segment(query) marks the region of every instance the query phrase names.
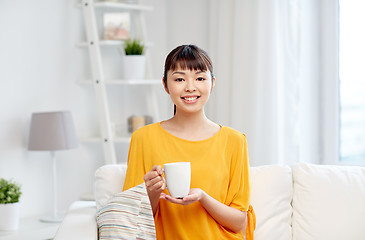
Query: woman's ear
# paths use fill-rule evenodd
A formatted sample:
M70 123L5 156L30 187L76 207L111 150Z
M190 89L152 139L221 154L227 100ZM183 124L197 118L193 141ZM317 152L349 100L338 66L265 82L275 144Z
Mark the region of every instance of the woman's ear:
M215 79L216 81L215 77L213 77L211 89L211 93L215 85Z
M169 91L167 87L167 82L166 80L166 84L163 76L162 81L163 85L166 92L169 94Z

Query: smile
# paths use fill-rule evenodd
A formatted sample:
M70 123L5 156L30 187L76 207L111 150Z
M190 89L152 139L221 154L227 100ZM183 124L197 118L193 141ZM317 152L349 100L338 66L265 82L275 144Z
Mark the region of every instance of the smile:
M200 96L188 96L186 97L181 97L185 102L192 103L196 102L197 100Z

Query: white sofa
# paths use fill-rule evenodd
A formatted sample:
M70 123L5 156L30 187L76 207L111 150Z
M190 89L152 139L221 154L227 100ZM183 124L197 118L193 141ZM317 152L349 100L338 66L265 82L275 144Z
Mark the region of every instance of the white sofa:
M255 240L347 240L365 240L365 167L316 165L301 163L293 166L270 165L251 168L252 194L252 204L256 213L257 223L255 233ZM58 231L55 240L88 240L97 239L97 227L95 219L96 208L106 203L109 198L122 189L126 167L122 165L105 165L97 170L95 176L95 192L96 202L86 202L80 201L73 203Z

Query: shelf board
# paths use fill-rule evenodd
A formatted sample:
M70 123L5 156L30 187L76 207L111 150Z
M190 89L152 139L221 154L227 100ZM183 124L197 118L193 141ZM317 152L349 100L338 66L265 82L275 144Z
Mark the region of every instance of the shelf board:
M132 3L113 2L111 2L105 1L102 1L98 2L94 2L93 5L96 8L111 8L129 10L133 10L148 11L152 11L153 9L153 7L151 6L143 5ZM81 2L76 4L77 7L81 7L86 3L84 3Z
M129 3L110 2L105 1L103 2L94 2L94 6L100 8L112 8L130 10L137 10L148 11L152 11L153 9L154 8L150 6L137 4Z
M103 139L100 137L82 137L78 139L80 140L78 141L85 143L99 143L103 142ZM124 137L116 137L113 139L114 143L129 143L130 141L130 137L128 136Z
M124 42L123 40L99 40L99 45L102 46L106 46L104 47L111 46L109 47L116 46L122 46ZM78 47L88 47L88 42L84 41L80 42L77 42L76 45ZM150 42L146 42L145 45L147 47L151 47L153 44Z
M127 80L125 79L112 79L110 80L105 80L105 84L108 85L161 85L162 83L162 79L144 79L138 80L140 79L131 79ZM91 85L93 83L92 80L78 80L77 83L82 84L89 84Z

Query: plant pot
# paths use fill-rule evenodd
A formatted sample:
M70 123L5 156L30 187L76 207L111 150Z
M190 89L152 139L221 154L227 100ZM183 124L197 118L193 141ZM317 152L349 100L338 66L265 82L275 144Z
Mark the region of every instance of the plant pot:
M3 204L0 204L0 231L10 231L18 229L19 223L19 202L15 203Z
M124 55L122 58L122 68L123 78L128 80L133 79L143 79L145 78L146 66L146 56L144 55Z

